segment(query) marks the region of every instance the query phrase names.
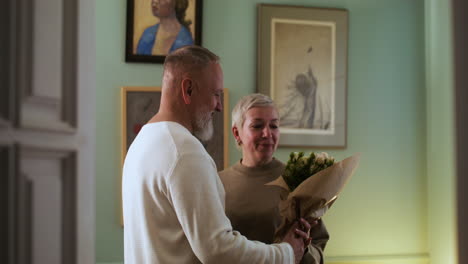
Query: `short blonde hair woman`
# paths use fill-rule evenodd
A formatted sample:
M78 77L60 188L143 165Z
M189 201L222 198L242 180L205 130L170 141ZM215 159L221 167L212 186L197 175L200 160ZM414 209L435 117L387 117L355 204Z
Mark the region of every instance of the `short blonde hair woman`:
M263 185L279 177L284 170L285 166L282 162L274 158L273 155L277 148L280 135L279 127L280 121L277 107L271 98L262 94L252 94L241 98L232 111L232 132L243 157L234 165L220 172L220 177L225 187L226 197L225 203L227 216L231 221L233 228L251 240L256 240L266 243L273 243L275 230L280 224L281 219L278 211L279 195L280 190L276 187ZM326 228L321 219L317 221L311 221L312 227L310 231L311 242L304 254L301 263L323 263L323 251L329 238Z

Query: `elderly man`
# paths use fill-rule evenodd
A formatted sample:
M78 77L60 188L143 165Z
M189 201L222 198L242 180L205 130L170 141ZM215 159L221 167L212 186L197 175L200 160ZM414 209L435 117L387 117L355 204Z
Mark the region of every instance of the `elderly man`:
M201 141L208 140L213 134L212 116L222 110L220 96L223 90L223 76L218 57L205 48L194 46L187 46L173 52L167 56L164 65L161 102L159 112L144 126L129 148L123 170L123 192L125 251L125 263L299 263L304 251L304 244L310 225L302 218L300 223L305 229L300 231L297 223L283 239L284 243L269 245L248 240L238 232L233 230L231 224L224 211L224 188L218 176L215 163L203 147Z

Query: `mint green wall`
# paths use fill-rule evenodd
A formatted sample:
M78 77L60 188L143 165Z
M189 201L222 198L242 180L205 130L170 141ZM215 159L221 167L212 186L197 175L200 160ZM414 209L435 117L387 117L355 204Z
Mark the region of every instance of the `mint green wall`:
M348 88L348 147L344 150L326 150L340 160L356 152L362 152L361 166L325 219L332 238L327 246L326 253L328 262L365 263L426 263L428 251L427 223L428 219L427 203L426 150L426 114L424 12L424 0L293 0L289 1L261 1L267 3L346 8L349 12ZM123 233L119 224L120 130L120 86L160 86L162 67L158 64L124 63L124 54L126 0L96 0L97 34L97 107L96 216L96 262L123 262ZM226 87L230 90L230 109L241 96L255 91L256 53L256 6L257 0L205 0L203 11L203 45L221 56ZM231 164L240 158L231 138L229 151ZM293 150L280 148L276 156L282 160L286 160L288 153ZM303 149L309 151L322 151L322 149Z
M451 264L458 263L456 257L456 213L455 204L456 190L455 186L456 178L455 172L454 99L454 93L453 72L451 10L450 1L426 0L426 50L427 64L426 68L427 94L427 158L428 206L429 220L428 224L429 248L432 263L443 263Z

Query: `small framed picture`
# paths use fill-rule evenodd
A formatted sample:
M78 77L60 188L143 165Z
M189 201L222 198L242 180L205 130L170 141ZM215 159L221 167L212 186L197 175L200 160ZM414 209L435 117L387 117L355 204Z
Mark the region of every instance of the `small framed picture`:
M277 104L280 114L280 127L281 135L278 146L346 148L346 102L348 23L348 11L341 9L317 8L293 6L258 4L258 35L257 88L259 92L270 96Z
M154 115L158 112L160 104L161 95L161 91L160 87L121 87L122 111L122 120L121 124L122 146L121 156L123 164L127 151L133 141L141 129L149 120ZM223 109L221 113L215 114L213 122L214 130L213 138L204 145L206 149L215 162L218 170L222 170L228 166L228 145L229 131L228 122L229 118L225 109L229 109L228 105L228 91L224 88L223 99Z
M202 0L127 0L127 16L126 41L125 62L132 62L163 63L166 55L178 48L188 45L201 45L202 4Z

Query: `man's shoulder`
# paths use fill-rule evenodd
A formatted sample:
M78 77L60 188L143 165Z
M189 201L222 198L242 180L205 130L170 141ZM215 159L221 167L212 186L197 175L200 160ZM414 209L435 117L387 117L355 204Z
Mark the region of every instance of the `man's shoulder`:
M209 168L212 163L214 164L213 160L204 147L200 141L194 136L184 127L179 124L171 122L167 122L165 129L167 129L167 133L165 139L171 142L172 151L175 155L176 161L179 165L186 166L190 163L192 167L194 162L198 162L204 170ZM164 144L169 144L167 143L161 142Z
M199 153L204 150L203 146L198 139L191 134L186 128L181 125L177 123L171 122L165 122L165 127L171 140L180 155L193 154Z
M151 123L144 125L132 143L127 154L131 154L139 156L147 156L149 155L153 157L174 159L181 155L187 149L192 149L197 147L197 143L195 139L185 127L173 122L158 122L156 123Z
M206 160L204 154L205 150L199 141L184 127L179 124L172 122L158 122L154 123L146 124L140 131L127 152L126 163L130 163L137 167L142 167L164 171L167 173L180 163L185 164L183 160L187 159Z

